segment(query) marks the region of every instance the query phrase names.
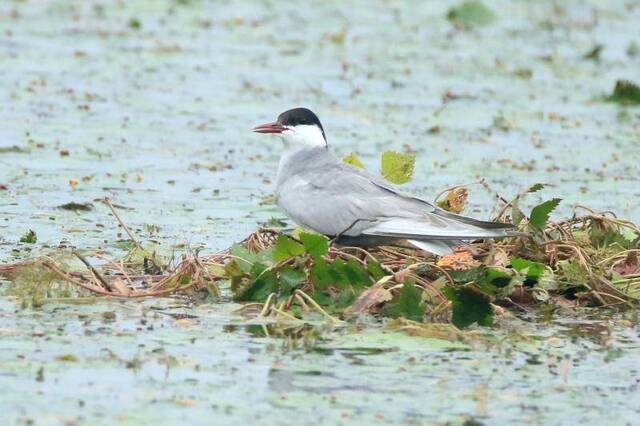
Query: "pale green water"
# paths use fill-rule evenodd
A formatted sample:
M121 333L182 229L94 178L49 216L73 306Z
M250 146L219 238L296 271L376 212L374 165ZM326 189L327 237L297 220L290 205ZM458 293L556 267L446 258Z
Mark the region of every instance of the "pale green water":
M144 237L170 244L204 245L208 251L224 248L279 212L261 200L271 192L280 146L277 141L249 133L250 128L293 106L308 106L320 114L331 146L340 156L355 150L374 171L380 151L411 146L419 154L415 178L408 188L428 197L444 187L485 177L494 188L507 196L534 182L555 182L541 197L558 196L565 200L558 214L566 215L575 201L640 221L638 205L640 166L640 110L599 101L620 78L640 80L640 56L626 53L632 43L639 44L640 2L486 2L499 15L497 23L469 31L456 31L444 17L452 2L311 2L301 6L288 2L137 1L132 3L34 0L0 2L0 182L9 189L0 191L0 261L7 262L32 255L15 241L30 227L39 235L34 253L63 242L82 247L103 246L116 254L117 229L106 208L98 203L94 211L77 214L55 208L69 201L88 202L108 195L133 210L121 211L128 223ZM314 344L335 351L289 350L282 339L259 338L242 328L242 320L229 314L234 305L218 304L186 311L198 317L188 325L149 310L175 301L100 302L94 305L47 305L41 310L23 310L6 298L0 304L0 414L11 423L55 424L60 423L171 423L182 419L195 424L258 422L262 424L459 423L470 417L486 423L625 424L637 423L640 344L635 316L621 325L605 319L604 336L591 332L580 338L571 329L593 329L583 324L525 324L509 320L494 332L499 340L511 326L534 338L525 343L464 348L378 331L341 330ZM482 189L472 190L472 215L487 217L493 201ZM596 44L603 44L600 62L582 58ZM458 97L441 109L441 96L448 90ZM394 349L376 354L349 349L355 347ZM103 311L116 311L116 321L103 324ZM159 225L159 235L149 236L143 224ZM71 353L77 362L55 361L56 356ZM510 129L495 128L496 117L504 117ZM126 362L139 357L140 369L126 368ZM514 75L521 69L531 69L531 79ZM41 366L45 381L35 381ZM15 145L23 152L3 152ZM78 179L75 190L67 182Z

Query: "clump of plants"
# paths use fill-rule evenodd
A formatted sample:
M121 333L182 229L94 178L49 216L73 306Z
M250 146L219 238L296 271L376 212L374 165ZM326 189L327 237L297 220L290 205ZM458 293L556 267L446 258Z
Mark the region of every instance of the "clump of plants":
M455 254L439 257L402 245L366 248L339 246L325 236L299 229L289 232L273 229L260 229L229 249L210 255L186 254L170 262L142 246L106 199L107 204L132 240L132 249L123 259L111 260L96 252L72 253L65 263L46 257L11 265L0 265L0 274L10 281L14 294L44 300L55 295L55 289L63 289L66 298L91 294L120 297L152 297L173 294L202 300L211 297L224 301L230 298L245 305L244 311L260 317L283 321L303 321L309 316L320 315L335 323L364 315L397 319L394 323L406 327L405 320L432 323L451 323L458 328L493 325L495 314L504 310L531 311L539 307L634 307L640 299L640 227L609 212L596 212L581 206L575 206L573 218L551 222L550 215L561 199L550 199L525 212L521 209L522 200L546 186L537 183L518 194L510 201L502 199L495 220L512 224L530 237L511 237L493 241L473 241L456 249ZM381 163L382 175L395 182L404 183L412 176L414 156L387 152ZM467 185L445 189L433 202L441 208L458 213L464 210L468 193ZM362 163L352 153L345 161L360 167ZM68 260L76 258L75 266Z

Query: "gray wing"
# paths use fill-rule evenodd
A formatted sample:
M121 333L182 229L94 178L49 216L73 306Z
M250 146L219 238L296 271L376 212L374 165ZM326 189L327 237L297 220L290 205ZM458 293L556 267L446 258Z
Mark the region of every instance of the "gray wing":
M508 236L507 225L479 221L440 210L425 201L400 194L378 178L370 175L362 170L343 163L332 157L331 162L320 158L312 167L300 168L283 179L278 189L278 202L294 221L317 232L333 236L337 235L356 236L367 235L403 239L430 240L459 240Z

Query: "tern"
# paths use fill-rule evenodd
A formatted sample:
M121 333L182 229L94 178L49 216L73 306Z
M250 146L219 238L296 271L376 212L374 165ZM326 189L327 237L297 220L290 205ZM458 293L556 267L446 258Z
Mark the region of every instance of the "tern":
M422 250L441 256L454 253L453 248L469 240L518 236L523 234L516 232L510 224L483 221L455 214L439 208L422 199L400 193L387 182L361 169L342 162L329 151L324 129L316 114L306 108L295 108L281 113L275 122L257 126L252 130L258 133L279 135L284 141L286 146L279 163L276 184L276 202L296 224L334 239L341 244L365 246L409 244Z

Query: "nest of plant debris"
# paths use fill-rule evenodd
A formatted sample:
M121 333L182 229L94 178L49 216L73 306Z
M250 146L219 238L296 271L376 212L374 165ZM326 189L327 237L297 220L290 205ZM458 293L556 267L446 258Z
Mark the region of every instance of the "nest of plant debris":
M299 322L314 312L334 322L364 314L433 322L450 321L459 328L473 324L490 325L499 306L528 311L536 306L587 307L631 307L640 300L640 228L607 212L601 213L578 207L584 213L559 222L548 222L549 213L558 203L554 200L536 206L528 216L520 212L517 198L505 204L497 219L514 223L531 237L512 237L494 241L473 241L450 255L439 258L415 249L385 246L370 248L337 246L322 235L299 231L289 235L270 229L260 229L229 249L211 255L185 254L176 260L166 261L141 246L113 209L114 214L133 240L134 248L122 259L109 259L101 252L69 252L66 257L42 257L16 264L0 265L0 275L9 281L13 293L35 304L54 298L93 295L127 298L179 295L194 298L232 299L245 304L243 310L257 315ZM446 198L456 202L459 193Z

